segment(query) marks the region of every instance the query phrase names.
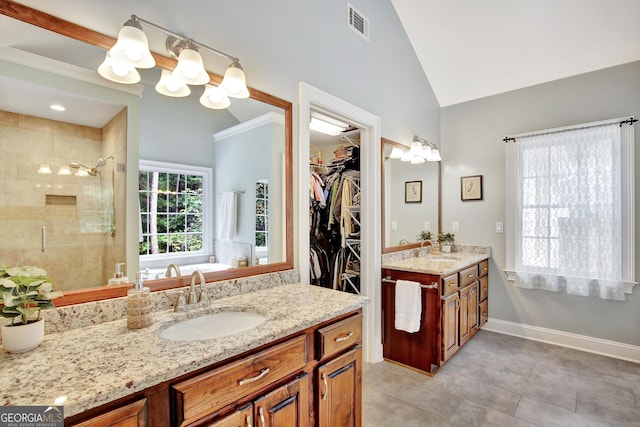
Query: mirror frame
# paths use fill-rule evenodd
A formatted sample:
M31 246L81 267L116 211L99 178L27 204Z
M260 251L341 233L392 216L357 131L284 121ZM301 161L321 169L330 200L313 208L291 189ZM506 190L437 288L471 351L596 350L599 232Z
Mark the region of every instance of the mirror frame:
M107 50L115 43L116 39L90 29L54 16L33 8L8 0L0 0L0 14L91 45ZM284 109L285 119L285 190L286 194L285 215L289 219L293 213L293 201L291 196L293 191L292 120L292 103L264 92L249 87L250 98ZM216 272L205 273L206 282L227 280L293 269L293 221L286 221L286 261L263 265L247 267ZM130 284L95 287L69 291L55 301L56 306L63 306L126 296L128 290L133 286ZM158 291L187 286L190 284L190 276L177 277L146 281L145 285L153 291ZM174 69L177 63L175 59L152 52L157 67L169 70ZM219 84L223 77L217 74L208 72L213 83Z
M409 147L403 144L381 137L381 154L380 156L381 166L381 238L382 254L384 254L417 248L421 246L420 242L415 243L411 243L404 245L386 247L385 236L385 169L384 165L385 159L385 146L398 147L404 149L408 149ZM441 178L441 162L437 162L437 177L438 181L437 186L437 212L438 218L436 235L441 231L441 190L440 186Z

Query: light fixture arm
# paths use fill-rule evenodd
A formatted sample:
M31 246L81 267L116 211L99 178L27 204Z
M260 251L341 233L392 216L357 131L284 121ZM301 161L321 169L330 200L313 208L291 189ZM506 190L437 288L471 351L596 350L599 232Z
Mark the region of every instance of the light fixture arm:
M426 145L430 148L434 149L438 149L438 147L433 143L419 136L415 135L414 134L413 141L414 142L418 142L422 143Z
M131 19L138 22L141 22L151 27L161 31L178 39L186 41L200 48L206 49L218 55L226 58L234 62L239 62L239 59L233 56L214 48L191 39L183 36L163 27L145 19L141 18L134 14L132 14Z

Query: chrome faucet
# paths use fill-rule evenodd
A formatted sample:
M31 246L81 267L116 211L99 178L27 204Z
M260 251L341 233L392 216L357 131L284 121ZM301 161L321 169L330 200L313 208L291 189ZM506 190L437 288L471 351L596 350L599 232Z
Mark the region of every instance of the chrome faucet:
M399 245L401 246L407 244L409 244L409 241L406 239L402 239L399 241Z
M427 240L421 240L419 255L421 257L425 257L427 254L425 249L424 248L425 243L428 242L430 246L432 244Z
M204 286L206 283L204 276L200 270L195 270L191 276L189 291L186 300L184 295L184 291L180 291L174 310L177 312L190 311L191 309L208 308L210 307L210 302L206 290ZM196 291L196 281L200 280L199 291L199 297Z
M178 266L176 264L172 263L170 263L167 267L165 274L165 277L170 278L168 277L172 277L171 274L172 269L175 273L176 277L182 276L181 275L180 270Z

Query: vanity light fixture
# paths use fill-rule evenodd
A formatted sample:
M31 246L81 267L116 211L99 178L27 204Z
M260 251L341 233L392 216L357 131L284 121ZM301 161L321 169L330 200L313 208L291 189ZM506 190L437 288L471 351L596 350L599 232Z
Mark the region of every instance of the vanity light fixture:
M398 147L394 146L389 156L389 158L394 159L401 159L402 157L405 153L405 151Z
M186 85L204 85L210 82L210 77L205 68L199 49L205 49L232 61L224 74L222 82L216 87L207 85L200 102L207 107L216 109L225 108L230 104L228 97L241 98L248 98L250 94L246 84L245 74L240 64L239 59L216 49L180 35L135 15L132 15L120 30L116 44L108 51L104 62L99 68L100 75L109 80L126 84L139 82L133 76L138 73L134 68L150 68L155 65L155 61L149 49L148 40L142 28L142 23L169 35L164 45L170 56L177 58L178 62L174 71L163 70L161 78L155 88L161 94L174 97L185 96L190 93L185 91ZM167 79L170 73L175 81ZM224 97L218 93L224 90ZM205 100L210 98L211 102Z
M427 140L416 135L414 135L412 145L416 143L420 145L423 151L422 156L427 161L433 162L434 161L441 161L441 157L438 150L437 146L433 143Z

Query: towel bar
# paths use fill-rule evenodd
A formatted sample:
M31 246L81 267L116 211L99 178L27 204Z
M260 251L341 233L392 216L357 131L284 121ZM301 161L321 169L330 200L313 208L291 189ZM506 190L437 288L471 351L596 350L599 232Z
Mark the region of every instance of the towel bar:
M437 282L433 282L429 285L425 285L421 284L420 287L424 289L438 289L438 284ZM389 278L386 277L382 279L382 282L387 283L391 283L395 284L397 280L393 280Z

